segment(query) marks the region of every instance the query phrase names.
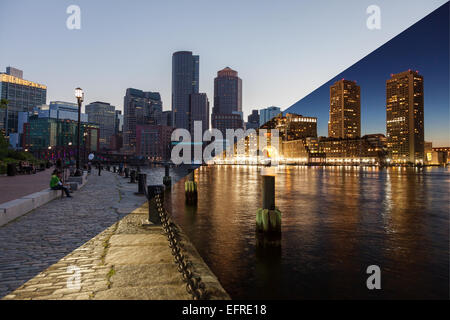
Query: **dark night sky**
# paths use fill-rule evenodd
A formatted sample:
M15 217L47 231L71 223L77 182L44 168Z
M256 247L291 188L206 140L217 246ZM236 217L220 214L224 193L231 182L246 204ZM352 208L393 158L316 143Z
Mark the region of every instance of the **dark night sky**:
M343 78L356 81L361 88L361 118L362 134L375 133L385 133L385 81L389 78L391 73L398 73L409 69L418 70L420 74L424 76L425 141L432 141L434 146L450 146L449 117L449 1L447 3L406 30L313 92L290 107L286 111L298 113L307 116L318 116L318 135L327 136L327 124L329 116L329 88L335 81ZM330 59L333 58L333 48L330 48Z

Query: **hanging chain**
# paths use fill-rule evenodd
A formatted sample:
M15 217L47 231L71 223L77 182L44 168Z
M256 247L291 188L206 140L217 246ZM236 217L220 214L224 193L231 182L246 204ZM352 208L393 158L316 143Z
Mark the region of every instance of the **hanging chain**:
M171 249L178 270L181 274L184 282L186 282L186 289L189 294L191 294L194 300L204 300L208 298L208 293L200 276L195 276L193 272L193 264L183 253L180 247L181 243L179 231L168 215L168 212L164 209L159 192L155 197L157 209L161 220L162 226L169 241L169 246Z

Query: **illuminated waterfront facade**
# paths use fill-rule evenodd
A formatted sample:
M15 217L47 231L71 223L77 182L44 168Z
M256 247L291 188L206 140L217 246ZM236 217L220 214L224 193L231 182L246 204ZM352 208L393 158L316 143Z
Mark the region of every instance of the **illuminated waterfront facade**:
M8 100L8 105L6 109L0 109L0 130L4 130L7 134L12 133L16 133L19 131L18 124L18 116L19 112L30 112L35 106L46 104L46 96L47 86L23 79L23 72L17 69L8 67L6 73L0 73L0 98Z
M424 162L424 102L423 77L416 71L409 70L401 73L391 75L391 78L386 81L386 123L387 143L390 160L394 163L411 163L415 164Z
M317 117L307 117L293 113L288 113L284 116L281 114L273 118L262 127L268 129L278 129L280 137L283 141L289 141L296 140L309 137L317 137Z
M330 111L328 127L328 136L331 138L350 138L348 139L356 138L361 136L361 117L360 110L361 106L360 101L360 87L355 83L357 82L342 79L334 83L330 88Z

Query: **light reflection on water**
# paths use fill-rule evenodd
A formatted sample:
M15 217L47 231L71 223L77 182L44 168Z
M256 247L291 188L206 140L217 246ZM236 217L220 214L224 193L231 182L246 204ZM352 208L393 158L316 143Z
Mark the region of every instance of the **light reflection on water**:
M198 207L186 207L184 201L184 183L174 185L167 205L176 220L182 227L219 280L234 299L368 298L448 298L449 268L449 170L441 168L427 168L422 171L410 168L395 168L389 169L346 167L317 167L281 166L276 169L276 206L282 211L282 228L281 249L257 248L255 238L255 212L261 205L261 168L250 166L216 166L199 168L196 174L199 191ZM374 263L382 269L382 290L374 292L366 289L366 268Z

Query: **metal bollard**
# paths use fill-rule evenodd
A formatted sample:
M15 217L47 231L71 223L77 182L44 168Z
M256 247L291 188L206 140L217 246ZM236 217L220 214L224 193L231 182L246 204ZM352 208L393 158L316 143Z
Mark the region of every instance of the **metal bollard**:
M155 197L158 193L162 204L164 203L164 185L149 185L147 191L148 189L148 198L149 212L149 216L148 220L153 223L158 225L161 224L160 216L158 210L158 206L157 206Z
M129 178L129 168L125 168L124 170L125 176L125 178Z
M147 175L143 173L139 173L138 176L138 194L145 194L145 190L147 187Z
M171 187L172 181L170 175L170 166L166 164L165 167L165 176L163 178L163 184L167 187Z
M131 170L130 175L130 183L136 183L136 172L135 170Z

